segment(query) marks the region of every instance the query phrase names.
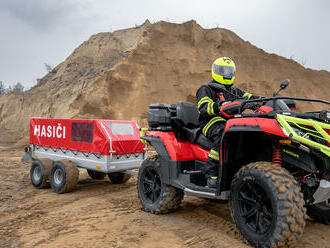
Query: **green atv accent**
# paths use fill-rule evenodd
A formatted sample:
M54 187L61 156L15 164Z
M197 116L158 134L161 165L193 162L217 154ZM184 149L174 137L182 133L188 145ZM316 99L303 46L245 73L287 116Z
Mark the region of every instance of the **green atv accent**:
M140 131L140 137L143 137L148 130L148 128L141 128ZM147 146L151 145L145 140L141 138L141 140L140 138L141 142L145 145L149 145Z
M299 155L291 151L284 149L283 148L283 152L284 152L294 157L299 158Z
M310 146L319 150L323 153L330 157L330 147L326 145L326 141L330 143L330 135L324 130L330 130L330 124L328 124L310 119L303 119L285 115L277 114L277 120L285 130L291 138L292 140L297 141L303 144ZM312 136L320 140L324 140L325 145L314 141L308 137Z

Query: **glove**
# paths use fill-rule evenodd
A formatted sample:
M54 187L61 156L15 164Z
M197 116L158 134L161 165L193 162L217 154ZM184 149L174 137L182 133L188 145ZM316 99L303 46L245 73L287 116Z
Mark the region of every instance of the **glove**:
M225 101L217 100L216 103L218 106L219 112L221 108L221 107L226 104L231 103L231 101Z
M230 118L237 114L238 114L242 104L240 101L236 101L232 102L223 102L219 108L221 114L227 118Z
M251 102L244 104L243 109L243 110L247 109L256 110L260 107L260 104L256 102Z

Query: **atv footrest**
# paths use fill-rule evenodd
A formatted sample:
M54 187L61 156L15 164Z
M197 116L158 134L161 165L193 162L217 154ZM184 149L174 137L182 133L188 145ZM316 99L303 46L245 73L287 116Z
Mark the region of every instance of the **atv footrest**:
M194 175L204 174L201 172L203 171L189 171L185 170L184 169L183 174Z

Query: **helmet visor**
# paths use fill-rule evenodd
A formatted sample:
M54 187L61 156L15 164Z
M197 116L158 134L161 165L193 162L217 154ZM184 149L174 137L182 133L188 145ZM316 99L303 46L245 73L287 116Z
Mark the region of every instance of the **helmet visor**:
M231 78L235 76L235 67L231 66L225 66L215 65L214 63L213 68L213 70L215 74L220 75L226 78Z

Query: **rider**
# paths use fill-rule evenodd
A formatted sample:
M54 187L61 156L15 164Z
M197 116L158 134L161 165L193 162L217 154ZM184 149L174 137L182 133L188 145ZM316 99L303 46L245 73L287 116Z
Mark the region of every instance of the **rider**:
M213 62L212 69L212 81L201 86L196 93L198 104L198 109L200 114L199 121L203 133L212 143L212 148L208 156L207 164L204 169L204 172L207 178L207 183L209 187L216 187L218 179L219 153L221 137L226 124L226 120L238 113L241 103L239 99L247 100L259 98L258 96L254 96L251 94L237 88L232 85L235 78L235 71L236 69L233 60L227 57L220 57Z

